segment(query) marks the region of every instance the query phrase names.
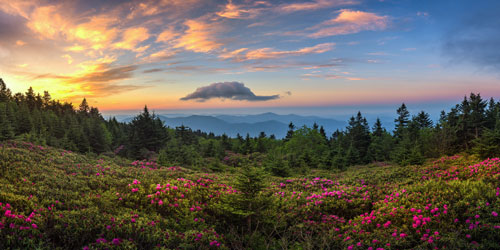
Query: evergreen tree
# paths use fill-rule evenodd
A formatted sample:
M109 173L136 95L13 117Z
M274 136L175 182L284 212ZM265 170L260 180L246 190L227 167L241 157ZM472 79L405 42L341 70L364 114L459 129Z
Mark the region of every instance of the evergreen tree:
M418 113L417 116L413 118L413 120L416 124L418 128L418 129L427 128L431 128L433 125L433 123L431 119L430 118L429 114L424 111L422 111Z
M385 130L382 126L382 124L379 118L377 118L372 129L372 132L373 136L380 137L381 137Z
M90 110L90 108L86 99L87 98L83 98L83 99L80 105L79 106L79 110L78 110L80 114L84 114L85 115L89 114Z
M29 107L26 103L20 103L19 105L19 109L16 116L17 125L16 130L17 134L21 134L28 133L33 129L33 125L32 118Z
M285 138L284 141L286 141L290 140L293 136L295 128L295 126L291 121L288 126L288 130Z
M326 133L326 132L323 126L321 126L319 132L321 135L325 140L326 141L328 139Z
M32 87L29 87L28 91L25 93L25 97L26 103L31 110L35 108L36 106L36 99L34 91Z
M403 102L402 104L397 110L398 117L395 120L396 125L395 126L394 136L399 139L401 139L403 133L406 128L408 127L410 114L405 104Z
M141 151L147 150L149 151L158 152L162 147L165 142L167 136L165 127L160 119L154 115L151 115L146 105L143 112L134 118L130 124L130 130L129 139L130 147L129 154L131 157L138 158L144 157L144 155L141 155Z
M473 152L477 154L482 158L491 158L500 156L500 114L498 114L495 120L495 127L492 129L485 129L485 130L482 136L474 140L473 143L474 143Z
M11 99L11 97L12 93L11 93L10 89L8 89L4 81L0 77L0 102L6 102Z
M224 133L221 137L221 145L224 151L225 150L230 150L231 148L231 144L228 136Z
M50 105L51 96L48 91L44 91L43 102L43 107L46 109L48 109Z
M485 128L492 129L495 127L496 122L496 118L498 114L500 111L500 102L494 102L496 101L492 98L491 97L488 103L488 107L485 113L486 118L485 116L486 121L485 122Z
M474 138L477 139L481 135L483 128L487 121L486 118L486 109L487 103L481 98L480 94L476 94L472 93L471 92L469 100L470 98L469 104L471 112L470 115L470 124Z
M369 161L368 152L368 148L370 144L371 140L369 126L365 118L361 114L359 111L355 117L350 117L349 124L347 128L347 136L350 140L350 144L349 148L353 149L346 152L356 153L357 159L352 158L348 158L348 164L352 165L357 164L366 163Z
M11 124L11 122L8 118L6 113L7 108L5 104L6 103L0 103L0 141L2 140L6 140L14 138L14 130Z
M252 144L251 141L249 133L247 133L245 139L244 145L243 146L243 150L244 154L249 154L253 152Z
M314 128L312 129L318 131L319 127L319 126L315 121L312 128Z
M88 135L90 147L92 148L94 152L98 153L102 153L110 150L110 146L112 142L112 136L110 132L106 128L105 124L96 119L95 119L91 121L91 126L89 135Z

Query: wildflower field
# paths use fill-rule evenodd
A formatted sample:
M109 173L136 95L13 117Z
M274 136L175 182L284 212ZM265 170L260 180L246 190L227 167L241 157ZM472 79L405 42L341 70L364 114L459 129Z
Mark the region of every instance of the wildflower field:
M421 249L500 249L500 159L478 159L462 156L445 157L419 166L404 167L380 164L352 167L343 172L313 171L299 177L287 178L263 176L258 167L237 168L223 173L206 173L173 166L159 166L155 162L133 161L104 156L93 158L67 151L20 142L11 141L2 143L0 150L0 249Z

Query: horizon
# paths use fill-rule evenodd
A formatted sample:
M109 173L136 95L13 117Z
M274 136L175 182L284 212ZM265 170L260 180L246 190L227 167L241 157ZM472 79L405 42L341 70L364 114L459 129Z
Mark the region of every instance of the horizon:
M473 4L465 1L433 1L422 5L420 1L314 0L281 1L211 0L169 1L151 0L140 3L131 1L14 1L0 0L0 35L0 75L14 92L25 92L31 85L37 93L46 90L56 99L77 104L85 97L90 105L98 107L104 114L141 110L145 104L153 110L163 110L167 112L251 114L267 112L328 116L360 111L365 114L393 112L403 101L411 108L428 111L435 118L435 113L449 108L471 92L483 94L483 99L500 98L499 77L500 56L495 48L500 36L497 27L500 20L494 13L500 6L497 1L481 1Z
M402 103L397 104L392 104L364 106L347 106L313 107L275 107L253 108L198 109L157 109L151 108L147 105L150 112L172 118L183 117L195 115L204 116L212 116L227 115L238 116L259 115L267 113L271 113L279 115L288 115L311 116L323 118L333 119L341 121L347 121L351 116L355 116L358 111L362 113L369 120L373 120L377 118L394 119L397 115L396 110ZM428 113L431 119L435 122L439 119L440 112L443 110L447 112L460 102L458 98L456 102L417 103L405 103L411 115L415 115L417 112L424 111ZM136 115L143 111L144 105L141 109L129 110L100 110L104 117L131 117ZM383 125L386 127L393 127L391 126Z

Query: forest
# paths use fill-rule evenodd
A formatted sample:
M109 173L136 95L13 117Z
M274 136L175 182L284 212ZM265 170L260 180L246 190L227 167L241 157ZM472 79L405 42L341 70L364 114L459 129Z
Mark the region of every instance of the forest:
M286 137L280 140L263 132L257 137L237 135L236 139L193 130L184 126L172 128L162 122L154 113L149 111L147 107L129 123L120 123L113 117L106 119L101 115L97 107L90 107L85 98L75 107L70 103L54 101L46 90L42 95L29 88L26 93L12 94L4 81L0 79L0 140L19 139L24 141L66 149L81 153L115 155L132 159L156 160L161 164L176 165L196 169L207 168L213 171L221 171L228 167L237 167L250 162L260 164L270 173L277 176L287 176L306 172L312 169L343 170L350 166L367 164L374 162L390 162L402 165L421 164L427 159L459 153L475 154L483 158L494 156L500 154L500 103L493 99L483 100L480 94L471 93L447 112L443 110L438 121L433 122L425 111L411 115L404 103L396 110L395 131L387 131L378 119L374 124L370 125L360 112L350 118L346 128L327 135L320 123L310 127L295 127L291 122Z

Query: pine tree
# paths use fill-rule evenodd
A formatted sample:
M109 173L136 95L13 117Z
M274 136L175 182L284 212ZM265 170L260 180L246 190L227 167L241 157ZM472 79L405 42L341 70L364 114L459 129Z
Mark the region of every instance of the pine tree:
M354 143L351 143L346 153L345 160L346 164L349 166L355 165L360 163L360 154L356 147L355 148Z
M285 142L290 140L293 136L295 128L295 126L291 121L288 126L288 130L286 136L284 140Z
M397 110L398 117L394 120L396 124L395 127L394 136L399 139L401 139L403 133L406 128L408 127L410 114L405 104L403 102L402 104Z
M486 158L499 157L500 155L500 114L497 114L495 121L495 127L492 129L485 129L485 130L482 136L478 138L473 141L474 146L472 151L477 154L482 158Z
M319 132L326 142L328 139L326 133L326 132L323 126L321 126Z
M239 190L242 194L238 202L238 206L241 210L242 214L246 219L248 232L251 232L254 225L251 223L255 223L255 217L259 216L259 213L269 204L265 204L269 201L261 198L263 198L260 194L265 186L265 173L262 168L257 167L247 166L242 168L241 174L237 176L235 187Z
M48 91L44 91L43 102L43 107L47 109L50 105L51 96Z
M25 99L27 104L30 109L31 110L35 108L36 106L36 99L33 88L31 87L30 86L28 90L25 94Z
M471 112L470 117L470 124L472 131L471 131L475 139L479 138L482 132L483 128L487 121L486 118L486 109L487 103L481 98L480 94L476 94L472 93L470 95L469 101L470 99L469 104Z
M16 115L17 125L17 134L21 134L28 133L33 129L33 123L32 118L29 107L25 103L21 103L19 107L19 110Z
M9 100L10 100L12 94L10 90L11 89L8 89L5 83L1 77L0 80L0 102L5 102Z
M0 103L0 141L2 140L6 140L14 138L14 131L11 125L11 121L7 118L6 110L7 108L5 104L6 103Z
M347 128L347 137L349 138L351 146L348 146L353 148L352 152L356 151L356 154L358 158L353 161L348 157L348 164L354 165L355 164L366 163L369 161L368 154L368 148L371 142L369 126L366 120L359 111L355 117L350 117L349 124Z
M98 153L102 153L106 151L110 150L110 146L112 142L112 135L107 129L104 123L99 120L95 119L91 120L90 134L88 135L90 147L92 148L94 152Z
M488 107L486 111L485 112L486 119L485 124L485 128L492 129L495 127L496 119L497 116L500 111L500 102L494 102L496 101L492 98L491 97L488 103Z
M372 129L372 134L377 137L381 137L383 133L385 130L382 126L382 124L379 118L377 118Z
M417 116L413 118L413 120L416 124L418 128L418 129L427 128L431 128L433 125L433 123L431 119L430 118L429 114L424 111L422 111L418 113Z
M313 125L313 130L314 130L318 131L319 127L319 126L315 121Z
M86 99L87 98L83 98L83 99L80 105L79 106L79 110L78 110L80 114L84 114L85 115L89 114L90 110L90 108Z
M252 144L250 138L249 133L247 133L245 139L244 145L243 146L243 150L244 154L251 154L253 151Z
M130 128L129 139L130 146L129 155L135 158L141 158L141 151L147 150L157 152L161 149L164 144L167 137L166 129L162 121L157 117L153 114L151 115L146 105L143 112L134 118L130 124ZM187 134L185 130L180 135L182 140L187 140Z

